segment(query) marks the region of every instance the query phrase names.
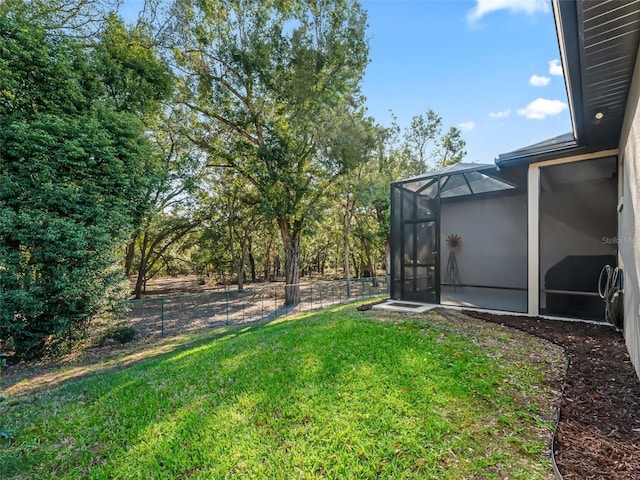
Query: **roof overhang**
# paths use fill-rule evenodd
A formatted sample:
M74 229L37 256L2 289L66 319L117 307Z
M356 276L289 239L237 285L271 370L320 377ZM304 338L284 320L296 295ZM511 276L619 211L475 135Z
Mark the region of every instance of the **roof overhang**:
M597 0L588 1L566 0L552 0L553 8L573 130L571 137L565 135L499 156L495 163L500 167L505 167L588 153L616 148L619 143L628 95L631 84L640 42L640 0Z

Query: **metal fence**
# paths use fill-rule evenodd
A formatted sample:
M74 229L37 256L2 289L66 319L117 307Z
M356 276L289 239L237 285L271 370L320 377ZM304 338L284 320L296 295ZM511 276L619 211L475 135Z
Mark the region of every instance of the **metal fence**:
M240 291L232 289L199 293L152 297L127 301L130 308L128 318L139 336L161 335L172 335L210 326L241 324L275 318L289 313L309 311L354 300L389 294L389 277L370 277L366 278L351 279L350 285L344 280L300 283L300 303L294 307L284 305L284 301L286 284L281 283L249 288Z

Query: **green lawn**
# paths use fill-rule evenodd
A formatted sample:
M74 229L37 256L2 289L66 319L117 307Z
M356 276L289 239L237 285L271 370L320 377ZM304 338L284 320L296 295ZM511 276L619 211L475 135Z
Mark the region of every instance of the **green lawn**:
M426 316L410 319L376 320L376 313L357 312L352 305L244 329L230 328L207 341L137 364L122 371L94 376L37 396L22 397L0 404L0 426L14 432L12 443L0 445L0 478L180 479L256 478L275 479L329 478L342 479L379 478L500 478L521 479L553 478L547 455L550 423L541 416L534 399L546 390L542 366L525 360L530 351L545 347L540 342L523 346L502 330L488 335L499 347L448 329L446 323ZM511 349L508 356L496 353L502 348Z

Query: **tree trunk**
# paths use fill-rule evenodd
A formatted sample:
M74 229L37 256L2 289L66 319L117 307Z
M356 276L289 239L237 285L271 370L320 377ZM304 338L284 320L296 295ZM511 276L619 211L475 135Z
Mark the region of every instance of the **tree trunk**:
M391 251L389 238L387 236L387 238L385 242L385 269L386 275L390 275L391 273Z
M124 267L126 276L129 277L131 273L133 261L135 253L135 244L139 234L137 231L133 236L130 243L127 245L126 250L125 263Z
M280 277L281 273L281 262L280 257L277 253L274 259L274 268L273 266L274 278Z
M345 225L343 232L344 263L345 276L346 282L346 292L347 298L351 298L351 281L350 262L349 235L349 231L348 226Z
M237 275L237 281L238 291L243 291L244 287L244 263L242 262L238 262L236 271Z
M240 253L239 265L238 272L238 290L241 291L244 289L244 284L246 277L245 261L248 254L252 259L251 252L251 241L249 233L251 222L249 222L243 229L241 238ZM252 277L255 282L255 263L252 266Z
M296 306L300 301L300 288L299 284L300 276L299 265L301 225L297 221L292 228L288 219L280 218L278 222L284 246L285 256L285 306Z
M138 274L136 281L134 292L135 296L136 299L140 299L144 285L144 275L142 271L139 271Z
M358 278L360 277L360 268L359 270L360 265L356 258L354 254L352 254L351 257L353 264L355 272L355 277Z
M249 245L248 258L250 266L251 282L255 283L257 279L256 266L255 257L254 259L252 248L252 243L250 240Z
M149 239L148 232L145 232L142 244L140 248L140 262L138 268L138 274L135 287L135 298L140 300L143 289L146 290L146 285L145 278L147 271L147 248Z
M271 281L271 262L273 257L272 250L272 236L268 235L269 240L267 244L265 249L265 253L263 257L263 263L264 281Z
M350 298L352 293L351 283L350 258L351 255L349 243L349 237L351 229L352 221L354 217L355 205L355 199L353 195L347 193L345 208L345 212L343 218L343 242L344 256L345 274L347 286L347 298ZM354 261L354 266L356 269L356 277L358 276L357 271L357 266Z
M378 287L377 283L376 270L374 263L370 245L368 241L363 237L361 240L363 250L365 255L366 265L366 272L363 273L363 276L371 277L373 286Z

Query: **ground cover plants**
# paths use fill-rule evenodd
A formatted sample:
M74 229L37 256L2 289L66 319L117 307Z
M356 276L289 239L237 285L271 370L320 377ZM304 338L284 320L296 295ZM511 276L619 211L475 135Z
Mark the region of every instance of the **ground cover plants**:
M477 478L553 478L548 451L564 358L561 350L548 342L494 325L462 321L435 313L413 317L374 311L360 312L350 305L262 324L218 329L205 338L199 333L196 341L153 358L141 360L119 370L93 375L45 392L16 395L7 387L8 400L0 405L1 422L14 436L0 448L0 478Z

